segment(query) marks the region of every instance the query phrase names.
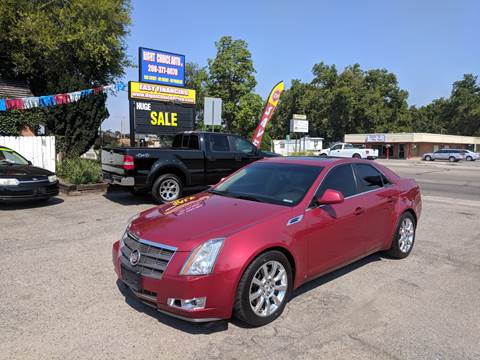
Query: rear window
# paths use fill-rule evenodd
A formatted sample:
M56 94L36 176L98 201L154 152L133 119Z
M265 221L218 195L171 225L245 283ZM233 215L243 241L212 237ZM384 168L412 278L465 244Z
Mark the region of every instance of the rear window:
M179 134L174 137L174 139L172 143L172 147L175 148L193 149L198 150L199 148L199 144L198 135L194 134Z
M356 174L359 192L364 192L374 190L383 187L383 183L382 174L370 165L364 164L355 164L355 174Z

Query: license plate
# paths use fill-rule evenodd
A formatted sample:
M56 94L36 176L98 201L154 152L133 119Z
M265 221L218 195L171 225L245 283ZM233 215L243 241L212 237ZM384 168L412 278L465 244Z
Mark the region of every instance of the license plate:
M121 268L122 280L131 288L136 291L142 290L141 289L140 281L141 277L140 274L127 269L125 267L121 266Z
M108 173L104 173L102 174L103 176L103 180L109 182L113 180L112 175Z

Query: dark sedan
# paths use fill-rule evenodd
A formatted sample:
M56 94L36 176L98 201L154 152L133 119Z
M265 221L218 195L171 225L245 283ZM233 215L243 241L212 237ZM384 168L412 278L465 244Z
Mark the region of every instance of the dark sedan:
M27 160L17 152L9 148L0 146L0 202L23 201L33 201L31 200L45 201L58 194L59 190L59 185L57 177L54 173L45 169L33 166L31 162Z

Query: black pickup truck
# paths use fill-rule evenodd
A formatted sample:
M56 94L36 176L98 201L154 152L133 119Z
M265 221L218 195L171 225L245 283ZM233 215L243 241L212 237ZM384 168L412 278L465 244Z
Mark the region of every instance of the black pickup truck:
M279 156L277 154L263 152L257 149L254 145L237 135L196 131L176 134L171 148L148 148L136 147L114 148L104 148L102 152L102 169L103 179L110 184L125 186L134 191L151 191L154 198L159 202L165 202L172 201L180 197L185 188L201 188L218 182L224 177L244 166L263 157Z

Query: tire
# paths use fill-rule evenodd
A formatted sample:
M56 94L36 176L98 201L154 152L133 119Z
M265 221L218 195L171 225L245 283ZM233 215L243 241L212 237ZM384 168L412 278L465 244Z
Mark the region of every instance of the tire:
M172 174L163 174L156 179L152 187L152 195L158 203L163 203L173 201L181 197L183 189L183 185L180 179L176 175Z
M449 158L449 162L456 162L457 160L455 157L451 156Z
M319 156L319 157L324 158L328 157L327 156L327 154L323 153L322 152Z
M387 253L390 257L398 259L406 258L409 255L413 248L415 240L416 227L416 223L413 215L409 212L404 212L400 218L393 237L391 246Z
M359 159L361 159L361 155L357 153L356 153L354 154L353 154L352 158Z
M473 158L471 156L467 156L466 159L468 161L473 161Z
M432 157L428 155L426 156L425 156L424 160L427 161L432 161Z
M293 284L291 264L283 253L273 250L262 254L252 261L243 274L238 286L234 306L234 314L235 318L252 327L256 327L265 325L273 321L281 315L287 303L291 293ZM264 277L268 283L261 283ZM255 297L250 300L250 294L254 294ZM273 281L269 280L269 276L273 277ZM253 307L258 307L257 312Z

